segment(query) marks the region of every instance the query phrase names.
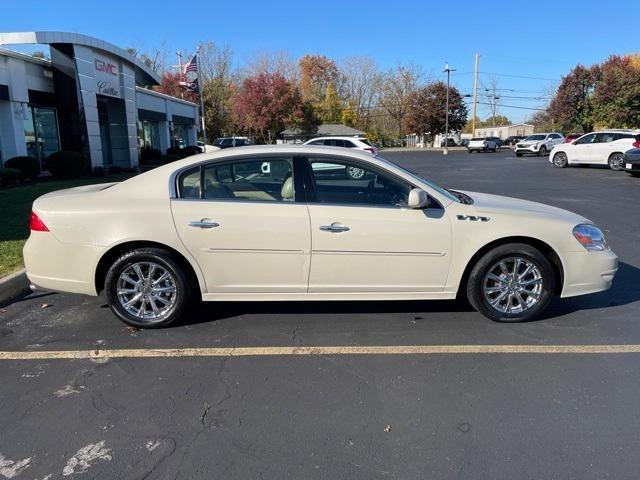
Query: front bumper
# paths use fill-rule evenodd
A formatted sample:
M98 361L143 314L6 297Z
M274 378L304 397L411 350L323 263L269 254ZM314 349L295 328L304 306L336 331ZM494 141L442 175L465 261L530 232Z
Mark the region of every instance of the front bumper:
M629 173L639 173L640 175L640 162L632 162L626 161L623 165L623 170Z
M569 297L593 293L606 290L611 287L614 277L618 269L618 258L610 249L602 252L589 252L585 250L584 252L570 252L565 255L563 259L564 275L564 283L561 297Z
M524 147L517 145L516 144L515 151L517 153L538 153L540 147L536 145L532 145Z

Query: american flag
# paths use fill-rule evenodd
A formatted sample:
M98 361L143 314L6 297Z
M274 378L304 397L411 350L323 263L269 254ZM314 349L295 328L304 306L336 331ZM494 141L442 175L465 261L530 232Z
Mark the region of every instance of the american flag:
M196 72L196 74L198 70L197 55L194 55L185 66L184 74L185 73L192 72Z

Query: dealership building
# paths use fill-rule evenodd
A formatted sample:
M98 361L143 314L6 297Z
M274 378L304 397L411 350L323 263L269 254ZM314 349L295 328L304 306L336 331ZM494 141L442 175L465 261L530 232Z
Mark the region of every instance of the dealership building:
M14 33L0 33L0 164L14 156L29 155L43 162L48 155L59 150L72 150L83 154L91 163L92 167L137 167L140 148L153 147L165 152L168 147L182 147L196 144L199 115L196 104L156 92L149 88L160 82L158 75L145 64L119 47L98 39L81 34L62 32L18 32ZM50 56L47 60L11 50L11 46L33 44L48 46Z

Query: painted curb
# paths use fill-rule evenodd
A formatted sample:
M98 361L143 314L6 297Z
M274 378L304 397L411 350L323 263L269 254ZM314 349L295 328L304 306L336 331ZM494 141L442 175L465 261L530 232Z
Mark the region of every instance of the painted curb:
M7 276L0 278L0 304L11 299L28 290L30 283L27 277L25 268Z

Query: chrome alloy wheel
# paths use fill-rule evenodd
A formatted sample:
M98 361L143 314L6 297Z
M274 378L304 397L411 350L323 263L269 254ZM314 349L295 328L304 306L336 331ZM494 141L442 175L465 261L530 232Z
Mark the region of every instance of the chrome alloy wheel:
M117 297L120 304L125 311L131 315L138 318L152 321L161 320L169 314L175 304L177 295L176 283L174 277L165 267L153 262L139 262L130 265L122 271L117 281Z
M483 296L492 308L502 313L509 314L520 314L534 307L539 301L543 292L543 278L540 268L530 260L522 257L511 257L500 260L489 269L483 280Z

